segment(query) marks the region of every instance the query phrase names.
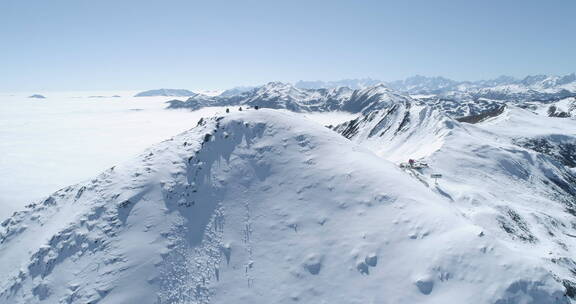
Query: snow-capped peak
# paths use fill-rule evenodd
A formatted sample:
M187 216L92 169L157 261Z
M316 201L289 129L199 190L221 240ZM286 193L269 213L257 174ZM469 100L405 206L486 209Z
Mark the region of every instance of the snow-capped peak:
M299 89L295 87L290 83L276 82L270 82L256 90L256 96L261 96L265 95L266 98L274 97L283 98L287 98L297 100L305 99L307 96L307 92Z
M343 105L342 110L355 113L361 112L366 113L376 110L388 107L396 103L411 102L412 100L409 96L403 95L387 87L383 82L374 86L354 91L349 100Z
M494 213L464 214L452 200L459 193L442 191L442 187L430 187L336 133L296 114L265 109L240 112L199 122L197 127L149 149L132 161L110 169L90 181L63 189L3 222L0 231L0 302L11 303L59 302L70 303L256 303L278 303L298 301L305 303L335 303L347 299L362 303L378 302L405 303L524 303L527 298L539 303L568 303L562 279L570 274L539 256L547 252L529 251L518 242L513 243L499 232ZM524 213L507 208L506 228L522 237ZM559 224L551 232L559 234L567 228ZM558 265L570 262L558 259Z

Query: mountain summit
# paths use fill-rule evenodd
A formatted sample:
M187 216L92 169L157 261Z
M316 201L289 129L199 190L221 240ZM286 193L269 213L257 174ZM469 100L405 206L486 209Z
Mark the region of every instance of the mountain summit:
M0 273L0 302L11 303L60 302L65 303L287 303L297 301L305 303L338 302L366 303L373 302L412 303L522 303L531 298L534 303L568 303L563 283L532 255L519 254L517 249L477 221L463 215L446 196L439 194L403 172L398 167L332 131L295 114L272 110L242 112L200 121L197 127L151 148L130 162L114 167L87 182L65 188L17 213L2 223L0 235Z

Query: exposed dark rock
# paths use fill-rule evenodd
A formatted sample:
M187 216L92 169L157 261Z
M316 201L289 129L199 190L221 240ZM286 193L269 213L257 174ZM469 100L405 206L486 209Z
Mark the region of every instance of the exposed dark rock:
M498 116L503 113L506 107L505 105L501 105L501 106L493 110L486 111L480 114L456 118L457 121L462 122L469 123L473 124L481 122L489 118L490 118Z

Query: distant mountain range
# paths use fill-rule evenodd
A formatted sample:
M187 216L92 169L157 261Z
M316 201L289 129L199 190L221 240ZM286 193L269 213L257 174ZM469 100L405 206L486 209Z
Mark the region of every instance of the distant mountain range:
M455 120L429 105L418 104L382 85L359 89L332 89L308 90L273 82L245 96L242 102L255 102L250 95L275 106L311 106L306 101L368 109L377 101L391 101L385 109L374 108L353 120L328 129L299 114L268 109L232 112L201 120L193 128L160 143L86 181L65 188L34 202L0 222L0 303L254 303L371 303L568 304L576 302L576 176L572 171L576 165L576 121L544 116L512 106L489 122L473 125Z
M405 94L418 95L428 94L461 99L467 98L516 99L530 98L535 99L548 99L558 94L570 94L576 91L576 74L572 73L563 76L545 75L532 75L520 79L509 76L501 76L493 79L474 81L458 81L439 76L431 77L418 75L401 80L386 82L370 78L356 79L347 79L335 81L298 81L292 85L295 89L307 90L332 89L344 87L354 90L362 89L382 84L386 87ZM183 89L158 89L141 92L135 95L136 97L155 96L180 97L200 97L204 95L208 96L231 97L239 96L267 86L248 86L236 87L226 90L219 94L204 94Z
M347 87L311 89L298 88L291 84L279 82L271 82L263 86L235 95L227 95L213 96L197 95L189 98L185 101L175 100L169 101L169 108L189 108L194 110L210 106L234 106L257 107L279 109L286 109L297 112L316 112L337 111L358 112L383 107L392 102L400 101L411 98L394 91L381 84L361 89L354 90Z
M474 81L457 81L438 76L432 77L422 76L418 75L401 80L386 82L368 78L364 79L349 79L338 81L300 81L295 84L296 87L308 89L329 88L344 86L354 89L363 88L381 83L392 89L405 93L414 94L441 94L456 91L469 91L492 88L505 89L521 91L534 90L538 91L557 92L563 90L576 91L576 74L572 73L564 76L542 75L535 75L529 76L519 79L509 76L501 76L495 79Z
M150 90L142 92L139 93L134 96L137 97L150 97L157 96L178 97L186 97L195 96L199 94L191 91L183 89L157 89L155 90Z
M194 110L211 106L237 106L285 109L297 112L313 112L344 111L354 113L365 113L384 108L399 101L430 105L455 118L480 114L489 111L493 111L505 104L512 104L526 108L534 108L541 104L552 104L568 98L576 97L576 74L562 76L529 76L519 80L505 75L496 79L471 82L460 82L441 77L416 76L400 81L385 83L370 79L346 80L339 82L300 82L293 84L278 82L271 82L263 86L252 88L248 87L231 89L217 96L207 96L199 93L189 97L186 101L178 100L169 101L169 108L188 108ZM552 114L561 117L575 111L564 103L558 105L558 113ZM345 83L349 86L339 86Z
M573 74L561 77L536 75L518 81L507 77L476 83L458 83L442 78L415 77L393 84L379 83L354 87L305 88L274 81L260 87L240 89L216 96L193 93L186 101L172 100L169 107L197 109L208 106L235 107L198 120L187 119L191 128L88 180L62 189L32 203L0 222L0 303L295 303L373 303L568 304L576 302L576 119L576 92ZM334 111L357 113L354 119L326 127L297 112ZM161 89L144 96L172 96L184 93ZM293 111L242 109L260 107Z
M376 85L384 81L368 78L364 78L362 79L347 79L335 81L299 81L294 84L296 87L306 89L331 88L343 87L347 87L353 89L360 89Z

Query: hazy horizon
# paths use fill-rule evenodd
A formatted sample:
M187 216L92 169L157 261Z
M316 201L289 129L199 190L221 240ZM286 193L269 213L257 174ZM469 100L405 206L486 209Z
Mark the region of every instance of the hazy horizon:
M379 79L368 77L334 79L302 79L294 81L289 81L271 80L260 83L256 83L248 85L241 85L229 87L213 87L207 88L190 86L184 87L176 87L172 86L162 87L132 88L110 89L78 89L68 90L64 89L56 90L32 90L34 89L7 91L0 91L0 94L24 94L48 92L57 93L85 93L92 92L96 93L115 92L119 93L123 92L130 94L149 90L164 89L179 89L203 92L209 92L224 91L230 89L245 87L260 86L272 82L282 82L295 84L299 82L327 82L325 83L335 82L362 80L381 81L384 83L389 82L408 80L413 77L423 77L434 78L438 77L459 82L470 82L496 80L501 77L511 77L517 80L521 80L527 77L543 75L561 77L576 74L576 72L569 72L564 74L546 74L540 73L529 75L519 76L501 75L489 78L472 80L464 79L454 79L442 76L443 75L433 75L429 76L416 74L405 78L386 81Z
M568 38L573 35L572 15L576 8L576 1L545 2L502 2L493 0L478 2L445 1L409 3L385 1L367 1L359 3L326 1L294 1L287 3L260 1L199 2L179 0L163 1L87 1L83 0L31 1L6 0L0 3L0 69L0 91L92 91L135 90L157 88L221 89L261 84L273 80L281 81L350 79L367 77L384 81L403 79L412 75L439 76L457 80L480 80L506 75L517 77L536 74L562 75L576 71L576 40Z

